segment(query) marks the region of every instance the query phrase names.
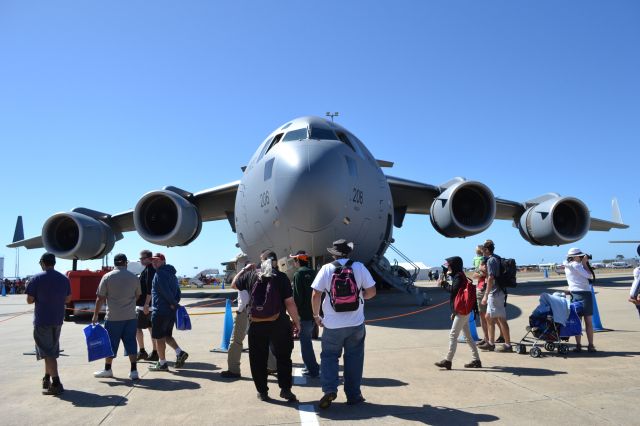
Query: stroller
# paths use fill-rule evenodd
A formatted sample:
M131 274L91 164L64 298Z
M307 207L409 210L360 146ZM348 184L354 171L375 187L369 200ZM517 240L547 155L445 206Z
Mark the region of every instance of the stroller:
M551 353L557 349L559 354L568 354L569 348L566 343L571 336L581 335L582 331L581 319L579 315L582 311L582 302L572 302L560 291L553 294L544 293L540 295L540 304L532 313L529 319L529 324L526 328L527 332L517 346L517 354L527 354L527 346L531 346L529 353L532 358L540 357L542 353L541 346Z

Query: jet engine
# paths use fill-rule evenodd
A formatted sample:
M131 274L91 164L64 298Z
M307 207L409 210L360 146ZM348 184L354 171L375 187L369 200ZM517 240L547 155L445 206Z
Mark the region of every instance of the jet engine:
M50 217L43 226L42 233L43 244L46 250L63 259L80 259L80 260L101 258L112 250L116 241L115 233L108 224L92 217L76 212L58 213Z
M465 237L477 234L487 229L494 220L496 212L496 203L492 191L485 185L479 182L471 181L459 181L450 186L433 201L430 210L430 219L433 226L438 232L446 237Z
M527 209L521 216L517 223L520 233L524 239L532 244L545 246L567 244L581 239L588 232L590 225L590 214L586 206L581 200L571 197L555 197Z
M189 244L199 235L202 227L202 221L198 209L182 195L171 190L165 189L149 192L142 197L136 205L133 216L135 228L141 237L150 243L167 246L181 246Z

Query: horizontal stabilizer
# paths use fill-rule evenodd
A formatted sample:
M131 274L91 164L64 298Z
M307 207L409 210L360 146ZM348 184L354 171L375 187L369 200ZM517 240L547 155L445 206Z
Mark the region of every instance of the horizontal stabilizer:
M34 238L20 240L7 245L8 248L13 248L24 247L30 249L42 248L44 247L41 236L33 237Z

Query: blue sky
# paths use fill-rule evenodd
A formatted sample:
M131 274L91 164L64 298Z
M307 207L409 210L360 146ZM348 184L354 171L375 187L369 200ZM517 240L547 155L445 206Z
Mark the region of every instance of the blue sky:
M161 1L59 2L5 0L0 7L0 122L1 161L0 256L5 256L5 276L14 275L15 250L3 246L12 239L16 216L24 215L26 236L35 236L50 214L81 206L116 214L133 207L143 193L171 184L194 192L241 178L241 168L270 131L294 117L340 111L339 122L357 135L377 158L396 162L388 174L436 185L458 175L486 183L498 197L523 201L551 191L585 200L595 218L611 218L611 198L617 195L628 230L590 234L575 245L599 258L635 254L635 245L609 245L608 239L640 239L640 194L637 190L640 124L640 4L635 1L486 1L397 1L393 2L345 1ZM436 265L445 257L457 254L470 260L475 244L492 237L500 254L514 257L521 263L560 261L569 247L531 247L507 221L496 221L489 230L468 239L446 239L434 231L426 216L413 216L394 235L398 247L413 259ZM169 249L152 246L131 232L114 249L135 258L141 247L164 251L181 274L192 274L195 268L215 267L237 254L235 235L226 222L205 223L199 239L187 247ZM20 275L36 272L41 250L20 251ZM81 268L95 268L101 261L79 263ZM60 261L59 269L70 269L70 262Z

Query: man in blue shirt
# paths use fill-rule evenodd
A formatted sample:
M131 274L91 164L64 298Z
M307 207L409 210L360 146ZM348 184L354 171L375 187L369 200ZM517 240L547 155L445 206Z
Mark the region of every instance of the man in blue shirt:
M26 291L28 304L35 304L34 315L34 336L37 360L44 359L45 365L45 375L42 380L43 395L60 395L64 389L59 377L57 365L57 359L59 355L59 339L64 317L65 305L70 302L71 296L70 283L68 278L54 269L56 261L55 256L50 253L44 253L39 262L43 272L32 277L27 286Z

